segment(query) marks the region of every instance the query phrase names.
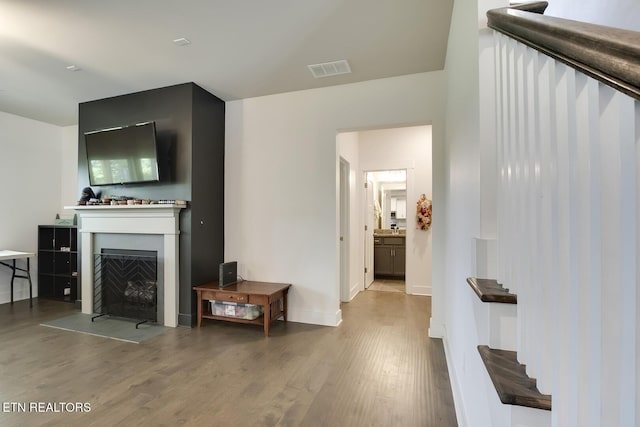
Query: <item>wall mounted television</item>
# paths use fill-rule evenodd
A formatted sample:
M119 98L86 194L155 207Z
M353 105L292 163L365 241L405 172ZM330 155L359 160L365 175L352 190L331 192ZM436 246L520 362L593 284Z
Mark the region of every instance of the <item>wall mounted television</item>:
M136 183L156 182L160 180L158 165L155 122L151 121L124 127L117 127L84 133L90 185L95 186Z

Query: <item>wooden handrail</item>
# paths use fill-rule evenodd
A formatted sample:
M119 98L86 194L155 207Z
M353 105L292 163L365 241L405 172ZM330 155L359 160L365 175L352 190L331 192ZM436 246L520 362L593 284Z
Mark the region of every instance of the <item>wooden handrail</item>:
M554 58L640 101L640 32L614 28L543 15L548 2L533 2L505 8L494 9L487 12L488 26Z

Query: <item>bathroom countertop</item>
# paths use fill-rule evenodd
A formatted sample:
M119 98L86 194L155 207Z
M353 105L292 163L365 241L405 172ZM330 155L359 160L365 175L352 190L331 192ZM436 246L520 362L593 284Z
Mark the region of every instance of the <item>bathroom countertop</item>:
M399 230L399 232L395 234L392 230L388 229L377 229L373 232L374 237L385 237L389 236L400 237L406 237L406 230Z

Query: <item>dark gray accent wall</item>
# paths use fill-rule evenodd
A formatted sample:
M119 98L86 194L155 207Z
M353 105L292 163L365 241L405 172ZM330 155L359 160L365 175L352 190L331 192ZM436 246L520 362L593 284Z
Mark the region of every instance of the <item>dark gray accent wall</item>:
M211 269L215 269L214 276L218 278L218 264L224 260L224 138L225 131L224 124L225 103L211 103L210 94L201 88L196 86L193 91L192 134L194 140L203 142L193 146L192 155L192 164L199 166L192 169L192 183L191 187L192 197L191 212L193 226L191 240L191 258L192 262L191 279L192 284L202 284L211 281L212 274ZM197 298L192 298L191 313L196 313ZM221 117L221 120L212 120L211 117Z
M225 102L192 82L173 86L81 103L79 107L78 162L78 198L83 187L89 186L89 181L84 136L86 132L149 121L156 121L161 182L153 183L92 187L94 191L100 191L102 195L126 196L147 199L188 200L189 208L182 211L180 219L180 286L179 325L195 325L196 301L191 286L217 280L219 263L224 261L224 140Z

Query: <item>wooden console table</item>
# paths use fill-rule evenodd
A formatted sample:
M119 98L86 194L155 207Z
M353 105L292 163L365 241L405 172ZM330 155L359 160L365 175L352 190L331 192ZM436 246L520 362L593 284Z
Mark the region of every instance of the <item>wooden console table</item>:
M290 284L249 281L243 281L221 289L217 282L193 287L197 294L197 326L201 327L202 319L213 319L233 322L264 325L264 336L269 336L270 323L282 316L285 322L287 321L287 296ZM262 305L265 313L254 320L241 319L231 317L212 315L210 300L233 302L243 304Z

